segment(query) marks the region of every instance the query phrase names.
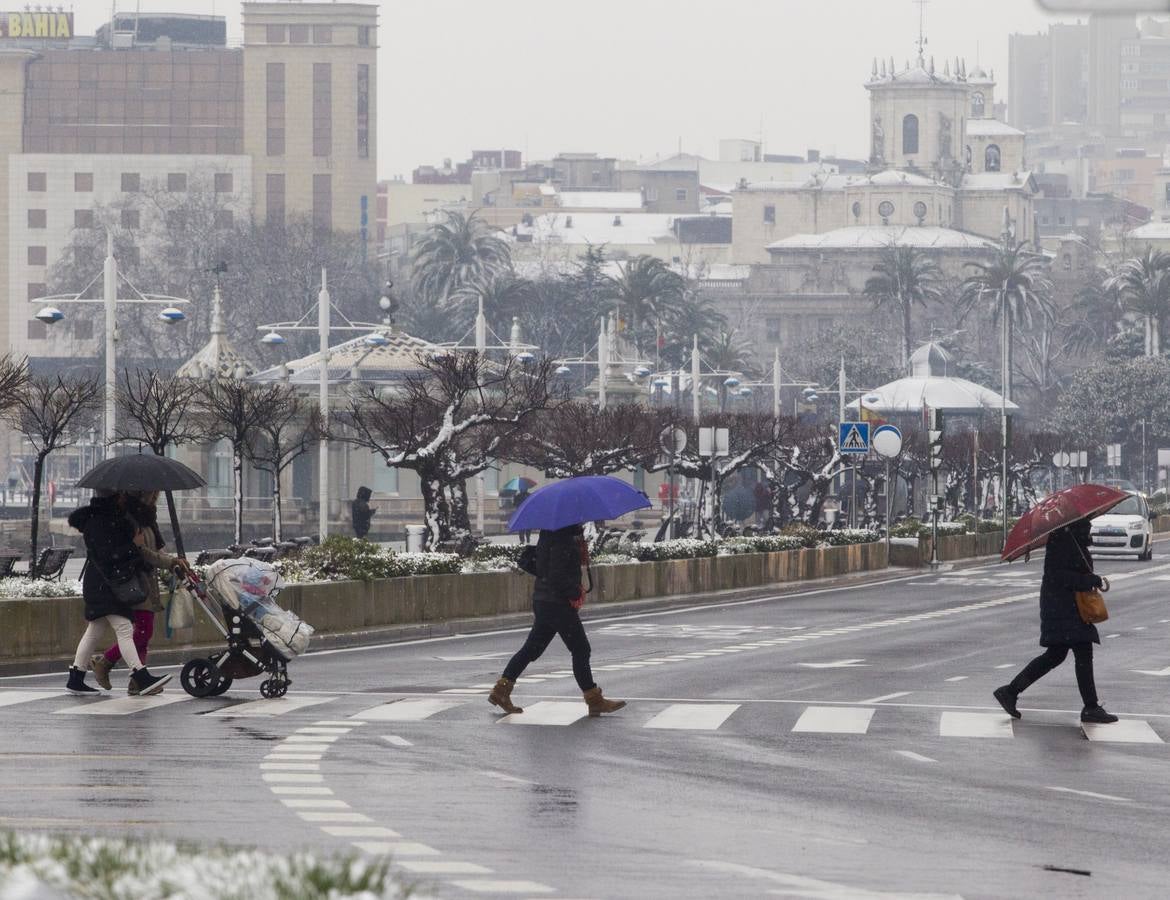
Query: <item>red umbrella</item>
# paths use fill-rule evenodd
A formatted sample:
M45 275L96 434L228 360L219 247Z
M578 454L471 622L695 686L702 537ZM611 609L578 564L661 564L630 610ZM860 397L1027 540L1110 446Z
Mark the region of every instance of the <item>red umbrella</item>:
M1044 545L1049 534L1080 519L1089 518L1103 513L1128 496L1128 492L1099 484L1087 483L1072 486L1050 494L1022 515L1009 534L1001 555L1001 561L1010 561Z

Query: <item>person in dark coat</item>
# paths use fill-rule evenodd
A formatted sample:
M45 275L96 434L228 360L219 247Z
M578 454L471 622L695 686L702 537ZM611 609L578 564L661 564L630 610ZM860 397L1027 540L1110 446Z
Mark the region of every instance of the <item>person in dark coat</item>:
M519 491L516 492L513 499L513 505L515 509L519 509L522 504L528 499L530 493L526 486L522 485ZM518 531L518 539L520 544L525 545L531 543L531 530L526 529Z
M99 692L85 683L86 669L104 636L106 626L113 628L123 658L131 669L130 688L133 693L145 696L160 693L172 675L154 676L143 666L133 639L134 629L132 622L134 610L120 599L112 586L140 578L151 569L139 547L143 539L136 524L127 513L128 495L98 492L87 506L75 510L68 518L69 525L82 533L87 553L82 585L84 612L88 625L78 645L73 665L70 669L67 690L72 694L87 695Z
M354 532L357 537L364 539L370 530L371 520L377 511L368 503L373 493L368 487L360 486L355 497L351 504L351 515Z
M529 664L540 657L555 636L559 635L571 654L574 676L588 706L590 717L622 709L627 703L606 699L592 677L590 662L591 648L578 611L584 602L586 592L582 583L582 565L588 566L588 551L581 524L555 530L541 530L537 541L535 567L537 575L533 593L534 624L523 645L508 663L488 698L490 703L510 714L524 711L511 702L511 693L516 680Z
M995 690L994 697L1013 718L1021 718L1017 705L1018 696L1037 680L1060 665L1071 651L1074 655L1075 675L1083 703L1081 722L1110 723L1118 721L1118 717L1110 714L1100 705L1095 686L1093 667L1093 644L1101 643L1097 628L1081 618L1075 599L1075 592L1100 589L1104 583L1102 578L1094 573L1089 551L1091 526L1088 519L1081 519L1050 534L1047 542L1040 595L1041 645L1046 648L1045 652L1028 663L1010 683Z

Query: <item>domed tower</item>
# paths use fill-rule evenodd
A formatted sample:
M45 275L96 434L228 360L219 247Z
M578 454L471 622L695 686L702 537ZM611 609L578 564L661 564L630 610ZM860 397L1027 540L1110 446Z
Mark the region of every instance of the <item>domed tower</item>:
M994 74L989 74L977 65L967 76L967 83L970 93L970 100L969 117L978 119L985 118L994 118L995 100L994 92L995 86Z
M959 160L969 107L968 86L960 70L952 73L949 61L939 70L933 61L920 54L914 63L897 70L893 60L874 63L870 79L865 85L870 94L870 168L876 171L887 168L911 169L940 179L949 178L961 167Z

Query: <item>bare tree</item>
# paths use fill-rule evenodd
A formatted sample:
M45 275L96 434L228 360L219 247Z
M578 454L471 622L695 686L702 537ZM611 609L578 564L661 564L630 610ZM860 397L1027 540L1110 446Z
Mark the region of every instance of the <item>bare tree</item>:
M471 533L465 480L486 470L523 428L534 413L547 407L552 399L550 360L524 364L511 358L499 363L486 359L477 353L453 353L419 357L421 372L406 379L396 391L369 387L352 397L347 408L337 417L345 427L339 437L381 455L387 465L415 471L419 476L427 529L426 546L432 548L442 542L461 541Z
M231 444L233 461L233 477L234 543L241 544L243 537L243 514L244 498L243 467L253 433L265 421L267 404L272 403L282 388L278 385L262 385L236 380L214 380L200 386L198 405L202 415L207 437L212 440L226 440Z
M205 428L196 413L201 385L193 380L173 377L154 370L136 369L133 374L125 369L117 393L117 403L125 415L118 418L116 440L147 444L156 455L164 455L169 447L200 441L205 438ZM185 556L181 532L172 492L165 491L167 505L178 554Z
M621 404L600 410L591 404L583 402L568 402L551 407L536 414L509 454L510 458L542 470L548 478L565 478L589 475L602 475L652 464L658 450L656 438L667 418L656 411L637 404Z
M288 385L275 385L265 390L265 397L260 410L260 416L247 442L246 453L254 467L271 475L273 482L273 534L276 541L282 540L281 475L288 467L321 439L322 432L319 408L308 398Z
M30 376L12 395L13 404L7 415L12 424L33 446L35 457L31 511L30 576L37 576L41 489L45 461L52 452L73 442L79 433L93 424L100 406L102 387L98 377L71 377L58 374L53 376L43 375Z
M0 409L9 409L13 407L21 390L26 386L30 377L26 360L14 358L11 354L2 354L0 358Z

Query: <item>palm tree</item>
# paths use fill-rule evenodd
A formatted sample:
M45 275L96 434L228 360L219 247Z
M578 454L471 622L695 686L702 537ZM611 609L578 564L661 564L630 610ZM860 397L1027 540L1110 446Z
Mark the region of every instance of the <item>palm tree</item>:
M737 335L736 329L719 331L706 346L702 346L703 353L709 366L718 372L737 373L749 377L756 375L755 367L754 350L751 341ZM728 386L720 381L718 385L720 409L725 409L728 393Z
M942 273L938 265L930 256L915 248L892 243L883 249L881 255L864 287L864 294L873 301L876 309L888 304L895 307L901 318L902 343L901 352L901 367L905 372L911 355L912 333L911 317L914 304L925 307L928 303L940 301L942 297Z
M641 330L650 321L659 321L675 305L681 302L686 288L686 280L669 267L663 260L646 255L640 255L618 265L618 274L606 277L607 293L616 306L620 317L629 322L635 348L641 351L642 337Z
M998 248L992 261L988 263L974 262L966 264L976 271L961 284L958 302L962 320L980 305L988 309L995 324L1003 317L1004 336L1001 349L1004 378L1004 397L1010 401L1012 393L1012 353L1013 329L1017 326L1032 327L1037 314L1053 318L1054 310L1051 298L1052 286L1047 274L1049 261L1047 257L1009 242Z
M412 251L412 284L417 295L437 305L444 303L457 293L484 287L501 274L511 270L512 263L509 244L473 212L469 216L457 211L443 211L443 220L431 225Z
M693 338L698 335L700 346L706 352L717 340L718 336L728 330L727 318L719 311L715 302L709 295L689 290L684 292L680 300L661 312L658 348L659 359L671 368L685 368L689 361Z
M1106 282L1107 287L1116 292L1124 308L1141 316L1145 333L1145 357L1160 356L1160 331L1161 321L1170 306L1170 254L1148 247L1142 255L1125 261L1119 268L1116 274Z

